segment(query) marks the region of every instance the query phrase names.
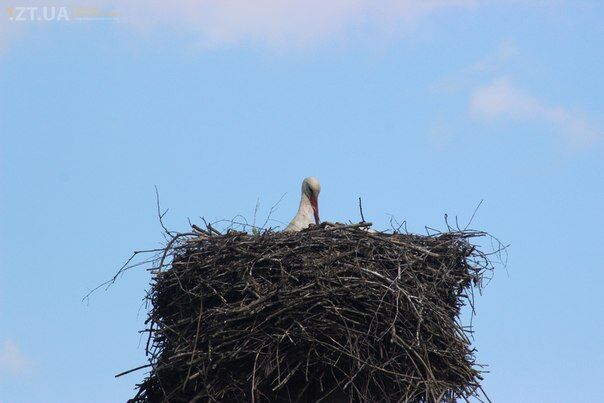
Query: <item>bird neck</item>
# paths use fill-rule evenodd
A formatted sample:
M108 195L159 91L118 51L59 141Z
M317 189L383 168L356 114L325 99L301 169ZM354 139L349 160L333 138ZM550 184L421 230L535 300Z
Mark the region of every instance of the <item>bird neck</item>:
M285 230L288 231L299 231L306 228L313 223L314 211L312 205L308 196L303 193L301 197L299 208L297 213L288 226Z
M301 221L308 222L309 224L313 222L313 208L309 198L306 194L302 194L300 202L298 211L296 215L296 219Z

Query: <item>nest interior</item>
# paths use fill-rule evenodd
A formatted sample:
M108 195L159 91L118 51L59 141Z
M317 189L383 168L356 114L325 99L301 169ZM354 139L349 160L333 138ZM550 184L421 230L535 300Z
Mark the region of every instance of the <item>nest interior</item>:
M178 234L172 239L164 251L160 268L167 259L170 267L155 274L148 297L151 306L148 319L150 370L131 402L249 401L256 402L371 402L380 401L447 402L479 395L481 376L468 335L470 331L459 319L462 306L472 304L473 291L480 286L485 272L491 268L489 261L469 240L484 233L468 231L457 231L428 236L367 232L362 224L313 227L298 233L277 233L269 231L255 235L239 232Z

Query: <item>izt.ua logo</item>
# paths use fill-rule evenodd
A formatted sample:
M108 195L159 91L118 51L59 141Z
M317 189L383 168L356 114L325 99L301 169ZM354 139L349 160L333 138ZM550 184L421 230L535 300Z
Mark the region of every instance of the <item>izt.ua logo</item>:
M11 7L7 8L8 15L10 21L22 22L29 21L71 21L67 7L56 7L52 6L48 7L44 6L42 7Z

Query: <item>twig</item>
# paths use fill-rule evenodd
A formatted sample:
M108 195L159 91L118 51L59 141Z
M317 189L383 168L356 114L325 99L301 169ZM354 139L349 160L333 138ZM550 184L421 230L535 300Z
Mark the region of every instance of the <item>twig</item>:
M125 371L120 373L116 375L115 374L115 378L121 377L122 376L136 371L142 369L153 366L151 365L153 364L147 364Z
M471 224L478 210L482 204L484 200L484 199L479 202L479 203L476 207L468 223L464 228L466 231Z
M359 208L361 217L361 222L364 223L365 221L365 219L363 213L361 197L359 197L358 200L359 204Z
M154 186L155 190L156 200L157 212L160 224L165 233L166 234L171 237L172 236L172 232L167 229L163 222L163 218L167 213L170 210L166 209L162 214L160 206L160 198L158 190L157 185Z

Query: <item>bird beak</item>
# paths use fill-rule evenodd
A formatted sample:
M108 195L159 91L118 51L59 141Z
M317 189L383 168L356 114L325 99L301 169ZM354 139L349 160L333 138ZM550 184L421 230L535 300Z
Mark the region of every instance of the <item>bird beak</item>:
M314 214L315 222L317 225L320 224L319 212L318 205L318 198L315 196L313 196L310 200L311 205L313 209Z

